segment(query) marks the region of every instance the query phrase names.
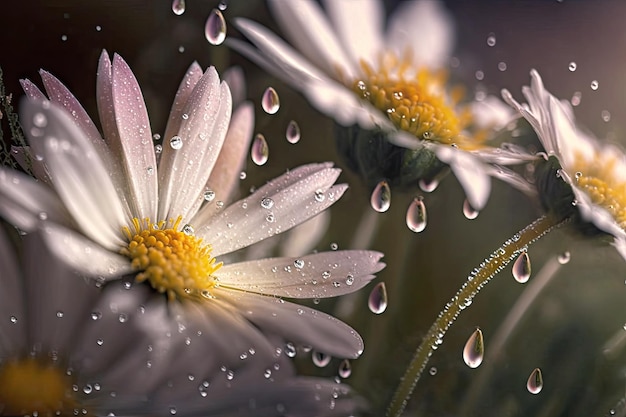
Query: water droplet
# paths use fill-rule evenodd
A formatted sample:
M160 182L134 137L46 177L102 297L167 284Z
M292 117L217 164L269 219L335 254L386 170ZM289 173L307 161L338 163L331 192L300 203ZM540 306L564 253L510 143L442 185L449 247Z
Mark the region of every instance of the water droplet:
M217 9L213 9L209 15L206 22L205 27L205 36L208 42L213 45L219 45L223 43L226 37L227 29L226 22L223 15L221 11Z
M266 197L261 200L261 207L265 209L271 209L274 205L274 200L268 197Z
M171 415L175 415L177 412L177 411L176 407L172 406L173 407L170 407L169 411Z
M262 97L261 104L264 111L269 114L275 114L279 110L280 106L280 101L277 91L272 87L268 87L264 92Z
M498 63L498 70L502 72L507 70L507 65L506 63L501 61L501 62Z
M100 319L102 317L102 313L100 312L95 311L91 313L91 319L95 321Z
M484 342L482 332L478 327L468 339L463 350L463 359L467 366L473 369L478 367L482 362L484 355Z
M571 257L571 255L569 251L566 251L558 255L557 259L559 263L563 265L568 263L570 261Z
M371 195L370 201L373 209L378 212L385 212L389 209L391 201L391 190L386 180L378 182Z
M245 171L241 171L243 172L240 172L239 176L240 180L245 180L247 177L247 173Z
M572 106L576 106L580 105L581 101L582 93L577 91L577 92L574 93L570 101L572 105Z
M591 89L595 91L598 90L599 86L599 84L597 80L593 80L590 85Z
M569 63L568 67L569 71L574 72L575 70L576 72L577 66L576 62L573 62L573 61Z
M354 276L351 274L347 274L345 282L347 286L353 285L353 284L355 280Z
M192 236L195 234L195 231L193 227L189 224L185 224L182 229L183 233L187 235Z
M611 115L609 111L607 110L603 110L601 113L602 120L605 122L609 122L611 117Z
M379 282L371 291L368 300L368 306L371 312L375 314L382 314L386 309L388 304L386 287L384 282Z
M152 175L154 172L154 168L150 166L146 168L146 171L148 175Z
M322 368L328 365L331 360L331 356L317 351L313 351L312 354L312 360L315 366Z
M293 261L295 268L299 269L303 268L305 264L304 260L300 259L297 259Z
M439 181L435 179L425 180L427 179L423 179L419 180L418 184L421 190L425 192L432 192L438 187L439 183Z
M527 381L527 389L530 393L535 394L540 393L543 387L543 379L541 370L539 368L535 368L531 373Z
M285 346L285 353L288 357L292 358L296 356L296 349L292 342L288 342Z
M267 161L269 157L269 147L265 138L262 134L257 134L254 139L252 144L251 151L251 158L256 165L264 165Z
M477 70L475 73L475 78L480 81L482 81L484 78L484 72L480 70Z
M315 191L314 196L315 200L318 202L323 202L325 199L325 194L321 189L320 191L319 189Z
M512 272L513 276L517 282L521 283L525 283L529 280L531 273L531 265L528 253L525 251L518 256L512 267Z
M330 248L332 251L336 251L338 248L338 244L334 242L331 242L330 247Z
M205 190L204 194L203 195L205 201L210 202L215 198L215 192L212 190Z
M270 378L272 374L272 370L268 368L264 372L264 376L267 380L268 379Z
M173 0L172 5L172 10L174 14L178 16L183 14L185 11L186 6L185 4L185 0Z
M427 216L426 207L421 197L416 197L410 204L407 210L406 217L406 223L408 228L412 231L417 233L421 232L426 228L427 224Z
M63 318L64 316L64 315L63 311L57 311L56 313L56 317L59 318Z
M472 220L478 217L479 213L479 211L474 209L470 204L468 200L465 200L463 206L463 213L466 218Z
M292 120L288 123L286 130L286 138L289 143L294 144L298 143L300 139L301 135L300 129L299 126L296 121Z
M33 117L33 123L36 127L41 128L43 128L47 126L47 119L45 115L43 113L37 112Z
M490 47L492 47L496 45L496 39L495 34L492 33L491 32L487 38L487 45Z
M62 35L61 38L62 41L67 41L68 37L67 35Z
M228 2L225 0L221 0L218 5L218 8L222 11L226 10L228 6Z
M170 144L171 148L176 150L181 149L183 145L182 138L179 136L173 136L170 140Z
M127 315L122 313L118 317L118 319L120 323L124 323L128 321L128 317Z
M437 371L437 368L433 366L429 370L429 374L432 376L436 375Z
M13 324L15 324L17 322L17 318L15 316L11 316L10 318L10 322Z
M155 154L159 155L160 154L162 153L162 145L158 144L157 145L156 144L154 148L155 150Z
M342 379L348 378L351 374L352 369L351 366L350 362L348 359L344 359L339 365L338 370L338 374Z
M96 343L97 343L98 346L102 346L104 342L103 339L97 339Z
M96 31L100 32L102 29L103 28L99 25L96 25L95 27Z

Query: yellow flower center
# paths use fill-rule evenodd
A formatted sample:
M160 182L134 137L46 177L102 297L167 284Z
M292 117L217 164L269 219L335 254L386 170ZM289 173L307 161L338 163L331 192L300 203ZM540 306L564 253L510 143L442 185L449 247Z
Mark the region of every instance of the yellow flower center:
M204 299L213 297L209 290L215 286L215 281L212 275L223 263L216 263L215 258L211 257L212 245L204 244L202 239L196 238L192 228L187 224L179 231L179 226L182 218L178 216L177 220L161 221L155 225L148 218L141 222L137 218L133 219L133 231L128 227L122 228L129 241L127 248L122 248L121 253L131 259L132 266L141 272L135 277L137 282L147 281L156 291L167 294L169 300L188 298Z
M472 139L463 132L473 121L469 107L457 105L464 95L462 88L454 88L450 91L446 90L447 75L442 71L436 73L424 68L409 77L404 77L410 68L409 60L401 61L393 57L389 57L375 70L365 62L361 61L364 77L353 82L352 87L357 94L385 113L397 128L410 133L421 139L453 145L466 150L473 150L481 147L486 135L479 131Z
M73 411L77 410L77 403L74 397L72 387L72 380L60 367L31 358L9 361L0 365L0 416L34 415L50 417L75 415Z
M626 183L618 180L612 173L617 162L614 158L606 159L597 158L593 164L584 164L585 159L581 155L577 155L576 158L575 176L576 186L583 191L589 196L593 203L606 209L612 216L622 229L626 229Z

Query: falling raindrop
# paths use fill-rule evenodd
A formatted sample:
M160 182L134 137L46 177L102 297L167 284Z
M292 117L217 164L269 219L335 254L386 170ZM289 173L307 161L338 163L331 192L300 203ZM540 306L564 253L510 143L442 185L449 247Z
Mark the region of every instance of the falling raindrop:
M512 272L513 276L517 282L521 283L525 283L529 280L531 273L531 266L530 259L527 252L523 251L518 257L514 263L512 267Z
M172 10L177 16L182 15L185 11L185 0L173 0L172 5Z
M421 232L426 228L427 224L427 216L426 207L421 197L416 197L410 204L407 210L406 217L406 223L408 228L412 231L417 233Z
M571 257L571 255L569 251L566 251L558 255L557 259L559 263L563 265L568 263L570 261Z
M576 72L577 66L576 62L573 62L573 61L569 63L568 67L569 71L574 72L575 70Z
M371 312L375 314L382 314L386 309L388 304L386 287L384 282L380 282L374 287L370 293L368 300L368 306Z
M572 106L576 106L580 105L581 101L582 93L577 91L577 92L574 93L570 101L572 105Z
M348 359L344 359L339 365L338 370L338 374L341 378L345 379L349 377L351 374L352 369L351 366L350 362Z
M294 144L298 143L300 139L301 135L299 126L296 121L292 120L288 123L286 130L286 138L289 143Z
M597 80L593 80L590 85L591 89L595 91L598 90L599 86L599 84Z
M251 158L256 165L264 165L267 161L269 157L269 148L267 142L265 138L262 134L257 134L254 139L252 144L251 151Z
M468 339L463 350L463 359L466 365L473 369L478 367L482 362L484 355L484 343L482 331L478 328L477 328Z
M226 37L227 28L225 19L221 11L217 9L213 9L209 15L206 22L205 27L205 36L208 42L213 45L219 45L223 43Z
M285 353L288 357L292 358L296 356L296 349L293 343L289 342L285 345Z
M225 0L219 1L218 8L222 11L226 10L228 6L228 2Z
M491 47L495 46L496 44L496 39L495 34L491 33L490 33L487 39L487 45Z
M425 192L432 192L438 187L439 183L439 181L435 179L425 180L427 179L423 179L419 180L418 184L421 190Z
M535 368L531 373L527 381L527 390L532 394L536 394L540 393L543 387L543 380L542 373L540 368Z
M173 136L170 140L170 145L172 149L177 150L181 149L183 145L182 138L179 136Z
M378 212L385 212L389 209L391 201L391 190L386 180L382 180L377 184L372 193L370 199L371 205L374 210Z
M280 106L280 101L277 91L272 87L268 87L264 92L261 101L262 107L265 112L269 114L275 114L279 110Z
M611 117L611 115L609 111L607 110L603 110L601 113L602 120L605 122L609 122Z
M331 359L331 356L317 351L313 351L312 354L312 360L315 366L322 368L328 365Z
M463 204L463 213L466 218L472 220L478 217L479 213L479 211L474 209L470 204L467 199L466 199Z

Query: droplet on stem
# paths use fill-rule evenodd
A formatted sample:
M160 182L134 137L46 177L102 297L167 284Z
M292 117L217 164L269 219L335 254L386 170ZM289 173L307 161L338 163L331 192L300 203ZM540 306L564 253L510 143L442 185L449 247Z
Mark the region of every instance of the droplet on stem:
M406 217L406 223L408 228L412 231L417 233L421 232L426 228L427 222L427 216L426 207L421 197L416 197L410 204L407 210Z
M205 27L205 36L208 42L213 45L219 45L223 43L226 37L227 28L225 19L222 13L219 9L213 9L209 15L206 22Z
M267 161L269 157L269 147L265 138L262 134L257 134L254 139L252 144L251 151L251 158L256 165L264 165Z
M371 312L375 314L382 314L386 309L388 304L386 287L384 282L379 282L371 291L368 300L368 306Z
M527 381L527 390L532 394L536 394L540 393L543 387L543 380L542 373L540 368L535 368L531 373Z
M275 114L279 110L280 106L280 101L277 91L272 87L268 87L264 92L262 97L261 104L264 111L269 114Z
M288 125L286 129L286 138L289 143L294 144L298 143L300 139L301 135L299 126L296 121L292 120L291 120Z
M389 209L391 201L391 190L387 182L388 181L383 180L378 183L372 192L370 201L373 209L378 212L385 212Z
M484 343L482 331L478 327L468 339L463 350L463 359L467 366L473 369L478 367L482 363L484 355Z
M514 263L512 267L512 274L516 281L520 283L525 283L529 280L531 273L531 265L528 253L524 250L518 257Z

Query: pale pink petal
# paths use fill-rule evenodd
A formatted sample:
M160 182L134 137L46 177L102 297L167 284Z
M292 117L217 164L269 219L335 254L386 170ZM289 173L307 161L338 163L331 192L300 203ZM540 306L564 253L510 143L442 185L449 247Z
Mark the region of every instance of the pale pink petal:
M131 70L123 59L117 54L113 57L112 70L112 94L115 117L124 155L124 161L131 191L133 198L129 203L134 205L131 209L135 217L142 219L147 218L155 220L157 215L158 190L156 170L156 162L149 119L143 97L137 81Z
M20 83L27 97L31 99L42 100L46 100L47 98L43 92L33 83L27 79L20 79Z
M115 156L121 160L123 156L116 120L112 91L112 77L111 62L107 51L103 50L100 56L97 73L97 77L96 92L98 109L104 135L104 139Z
M29 146L24 147L22 146L11 146L11 154L25 172L30 172L39 180L47 184L51 184L51 180L45 164L42 160L36 157Z
M2 288L0 292L0 356L4 358L21 354L27 346L28 326L28 318L26 314L26 307L23 296L23 277L21 273L16 249L4 231L0 235L0 264L2 268L1 280ZM36 261L36 256L31 257L24 253L23 264Z
M280 252L281 256L287 256L294 257L301 256L310 252L319 244L321 239L326 233L330 225L330 211L326 210L290 230L282 235L283 238L280 244Z
M215 275L219 278L220 286L268 295L292 298L326 298L351 293L367 285L377 272L384 268L385 264L378 261L383 256L380 252L362 251L334 251L320 253L294 258L273 258L229 264L224 266L217 271Z

